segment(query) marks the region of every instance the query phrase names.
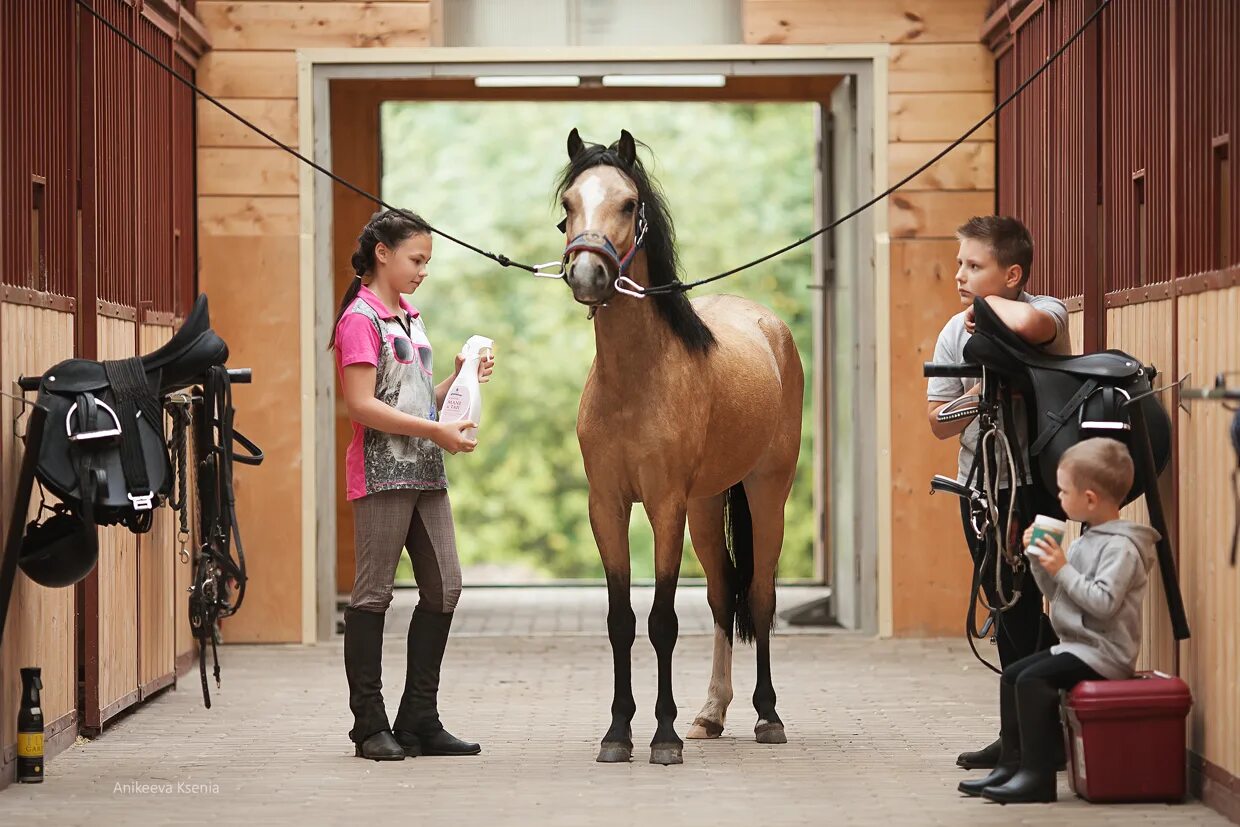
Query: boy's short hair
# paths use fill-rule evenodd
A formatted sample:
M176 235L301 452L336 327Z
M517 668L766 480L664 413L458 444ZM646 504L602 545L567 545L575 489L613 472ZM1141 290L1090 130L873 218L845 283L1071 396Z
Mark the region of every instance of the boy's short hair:
M1098 494L1117 503L1122 503L1131 489L1134 481L1134 464L1126 445L1112 438L1090 438L1073 445L1061 457L1059 467L1065 469L1078 488L1093 490Z
M1022 273L1021 289L1027 284L1031 275L1033 260L1033 241L1027 228L1016 218L1004 216L989 215L973 217L956 229L956 237L960 240L968 239L980 241L988 245L999 263L1005 269L1013 265L1020 265Z

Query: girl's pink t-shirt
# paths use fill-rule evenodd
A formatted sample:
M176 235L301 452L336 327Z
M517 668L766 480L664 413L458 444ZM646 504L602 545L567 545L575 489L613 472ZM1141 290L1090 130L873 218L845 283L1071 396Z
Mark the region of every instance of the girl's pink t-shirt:
M437 421L432 368L432 351L420 313L402 298L399 312L390 311L374 292L363 286L354 302L346 309L336 327L335 350L339 374L348 365L363 363L376 367L376 398L402 412ZM354 422L352 439L346 451L345 468L347 499L352 500L380 491L398 489L434 490L447 488L442 450L429 439L382 433Z

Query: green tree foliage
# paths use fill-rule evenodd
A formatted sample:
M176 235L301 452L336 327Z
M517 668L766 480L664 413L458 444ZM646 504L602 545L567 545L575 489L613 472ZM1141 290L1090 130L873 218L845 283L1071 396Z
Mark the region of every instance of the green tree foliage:
M684 279L700 278L739 264L810 232L813 220L815 107L807 104L589 103L388 103L382 116L383 188L386 200L415 210L442 229L486 248L529 263L558 259L565 241L554 226L561 217L551 187L566 158L565 137L575 125L586 140L611 143L625 127L650 148L639 150L667 194L677 229ZM603 576L587 515L587 485L574 429L580 393L593 356L593 328L562 282L536 279L520 270L502 268L441 238L436 238L429 277L412 299L424 312L436 355L437 379L442 378L466 338L475 332L496 340L498 370L483 392L485 409L478 451L448 459L459 547L466 567L487 566L509 579L594 578ZM807 372L811 376L811 252L807 246L701 292L736 292L772 307L792 328ZM786 512L786 532L780 576L807 577L813 574L812 423L807 385L802 449L796 482ZM630 532L634 578L653 577L653 540L640 506L636 506ZM702 576L687 538L683 576Z

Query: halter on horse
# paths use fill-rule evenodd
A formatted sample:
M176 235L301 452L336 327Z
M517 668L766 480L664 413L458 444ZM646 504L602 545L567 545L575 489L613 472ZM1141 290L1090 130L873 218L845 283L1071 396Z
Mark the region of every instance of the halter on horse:
M682 763L682 742L675 730L676 705L672 697L671 660L678 633L674 602L686 524L707 579L707 596L715 622L714 664L707 700L687 734L691 738L716 738L722 733L732 693L731 668L733 633L756 642L758 678L753 700L757 714L756 741L785 743L771 679L769 638L775 610L775 576L784 531L783 514L799 455L804 378L801 362L788 327L767 308L734 296L706 296L692 302L680 292L648 298L636 297L644 288L674 283L677 273L673 226L663 200L636 156L636 143L626 130L613 146L586 145L574 129L568 138L569 163L560 180L567 239L562 276L578 301L593 310L597 354L582 395L577 428L588 481L591 524L606 574L609 602L608 625L616 675L611 720L597 759L605 763L631 760L633 702L630 653L637 627L631 604L628 529L632 503L642 502L654 530L656 586L648 630L658 658L657 728L651 744L651 763Z

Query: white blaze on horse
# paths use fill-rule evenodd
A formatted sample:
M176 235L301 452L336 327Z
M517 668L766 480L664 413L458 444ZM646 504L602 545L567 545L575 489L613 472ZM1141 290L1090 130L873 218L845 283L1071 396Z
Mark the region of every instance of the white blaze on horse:
M568 139L569 162L559 181L567 239L564 274L575 300L592 308L597 352L582 395L577 428L589 485L589 516L608 582L608 630L613 651L615 683L611 725L603 739L598 761L629 761L632 753L631 650L637 628L630 597L629 519L633 502L642 502L654 531L656 584L648 631L658 659L657 727L651 746L651 763L681 763L683 743L675 731L671 660L679 629L674 604L686 523L707 580L707 595L715 623L714 665L705 703L687 734L691 739L720 736L732 696L731 665L734 624L741 641L757 641L757 685L752 699L757 713L756 740L763 743L786 743L771 678L769 642L775 607L775 578L784 532L784 509L794 478L800 445L804 374L790 329L769 309L740 297L716 295L689 301L682 291L642 298L617 290L617 284L647 287L676 283L678 274L673 225L661 193L636 156L635 141L626 130L611 147L584 143L574 128Z

